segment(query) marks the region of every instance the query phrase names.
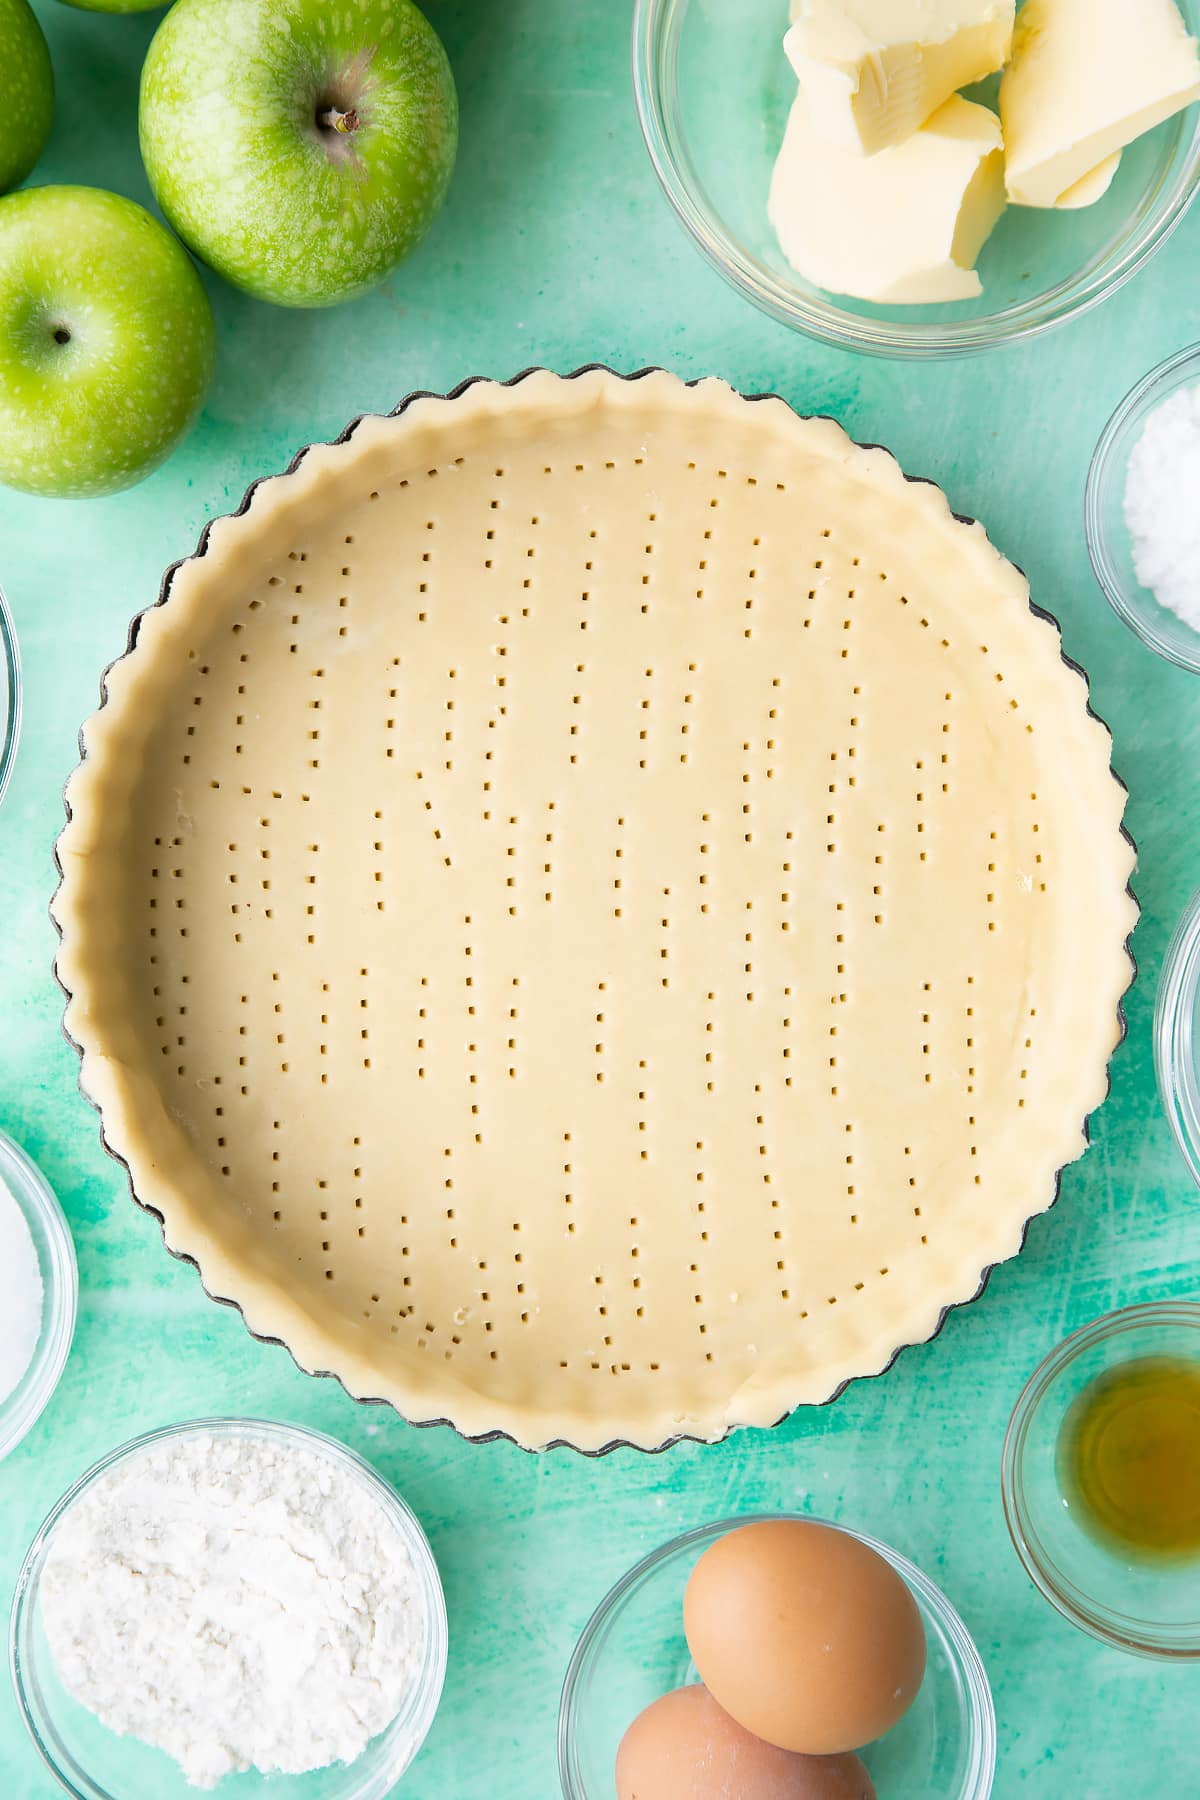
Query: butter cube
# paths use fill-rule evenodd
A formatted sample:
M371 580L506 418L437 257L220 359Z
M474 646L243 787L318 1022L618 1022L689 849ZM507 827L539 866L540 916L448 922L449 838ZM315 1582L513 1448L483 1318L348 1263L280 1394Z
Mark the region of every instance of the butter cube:
M1012 43L1015 0L793 0L794 22L783 43L805 96L814 130L839 145L871 156L910 137L960 88L1004 66Z
M769 214L786 259L803 277L826 290L888 305L936 303L973 298L983 290L973 263L1004 207L1003 151L999 120L986 108L954 96L906 142L869 158L830 143L816 130L803 93L795 100L771 183Z
M1200 56L1172 0L1027 0L1017 19L1012 59L1000 85L1000 108L1006 148L1008 196L1015 203L1045 208L1064 203L1071 190L1130 142L1200 97Z

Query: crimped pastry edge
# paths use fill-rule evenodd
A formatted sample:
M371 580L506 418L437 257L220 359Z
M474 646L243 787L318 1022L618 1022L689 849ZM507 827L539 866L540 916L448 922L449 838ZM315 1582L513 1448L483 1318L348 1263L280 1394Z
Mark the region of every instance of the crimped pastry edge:
M473 1444L505 1439L526 1450L570 1448L597 1457L622 1447L661 1452L680 1442L717 1442L741 1426L773 1428L801 1404L831 1404L853 1381L886 1374L903 1348L937 1337L951 1311L981 1296L997 1263L1019 1253L1033 1219L1057 1202L1063 1168L1081 1154L1090 1140L1089 1119L1110 1091L1110 1058L1127 1032L1124 999L1137 971L1130 944L1138 906L1130 882L1137 849L1120 819L1127 790L1110 766L1111 733L1090 705L1085 672L1063 651L1058 620L1032 601L1024 574L994 548L980 523L953 512L943 490L931 480L907 476L885 447L858 444L830 417L801 415L775 393L743 395L712 376L686 382L656 366L625 374L592 362L562 377L535 365L502 383L474 375L445 394L415 390L388 414L359 414L333 441L306 444L283 472L251 482L236 512L207 522L194 552L166 569L156 600L131 620L125 650L101 675L100 707L79 730L80 761L63 790L66 822L53 850L60 881L49 908L59 939L54 972L66 999L63 1032L80 1057L79 1090L100 1115L100 1142L125 1171L132 1200L157 1219L168 1253L196 1269L207 1297L237 1310L256 1341L284 1346L302 1372L337 1380L350 1397L366 1405L389 1405L417 1427L449 1426ZM265 1317L264 1296L237 1299L237 1268L213 1236L199 1233L187 1244L172 1242L169 1183L154 1177L154 1200L139 1192L132 1165L137 1159L136 1127L124 1115L122 1077L106 1054L104 1032L88 1017L91 987L87 958L78 956L78 938L86 905L86 804L105 779L105 750L120 723L119 690L126 666L189 570L241 528L239 522L283 497L295 502L358 437L364 448L401 418L414 428L440 424L450 406L478 417L500 412L514 415L553 390L582 413L597 404L631 404L641 400L647 383L657 389L663 402L679 407L697 390L716 409L739 415L748 403L771 409L775 427L812 447L819 426L831 459L858 463L874 480L906 491L932 526L955 534L959 549L968 544L994 587L998 568L1011 573L1011 590L1055 636L1064 673L1083 684L1086 717L1105 738L1105 759L1114 791L1114 858L1119 852L1131 922L1120 951L1124 983L1116 996L1113 1045L1094 1081L1094 1097L1063 1142L1050 1189L1015 1228L1010 1250L980 1270L974 1288L947 1302L930 1301L928 1330L895 1346L877 1367L851 1368L821 1399L781 1398L773 1390L733 1393L722 1418L701 1422L675 1417L658 1430L600 1441L582 1416L574 1436L559 1435L533 1410L481 1397L471 1411L504 1419L495 1425L448 1416L420 1417L420 1378L396 1381L387 1397L355 1390L364 1384L333 1367L313 1367ZM332 1335L316 1328L311 1335L332 1344Z

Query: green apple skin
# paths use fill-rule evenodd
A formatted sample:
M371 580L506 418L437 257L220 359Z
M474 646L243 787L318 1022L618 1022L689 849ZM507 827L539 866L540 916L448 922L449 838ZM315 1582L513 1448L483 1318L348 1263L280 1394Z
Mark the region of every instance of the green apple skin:
M155 33L143 68L139 116L141 151L151 185L164 215L195 254L237 287L277 305L314 308L350 299L374 287L422 237L442 203L452 173L458 136L457 96L448 60L437 34L410 0L177 0Z
M29 187L0 200L0 481L33 494L88 497L132 485L162 461L192 424L211 378L216 350L212 311L198 274L182 246L140 206L115 194L79 186Z
M21 182L32 170L46 143L52 120L54 100L54 80L48 48L41 27L27 0L0 0L0 71L4 72L0 88L0 195Z

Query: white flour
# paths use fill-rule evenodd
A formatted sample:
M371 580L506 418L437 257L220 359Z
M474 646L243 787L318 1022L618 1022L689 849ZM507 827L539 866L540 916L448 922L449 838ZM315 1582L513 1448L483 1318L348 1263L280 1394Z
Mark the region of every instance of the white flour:
M1200 631L1200 385L1178 390L1150 413L1129 458L1123 505L1139 583L1153 592L1158 602Z
M41 1329L44 1301L44 1290L35 1246L24 1215L7 1186L0 1179L0 1403L7 1399L18 1385L31 1363Z
M42 1583L42 1617L55 1664L65 1687L109 1728L158 1746L175 1759L191 1784L206 1788L233 1771L301 1773L353 1758L397 1715L417 1673L428 1626L423 1601L404 1543L383 1510L351 1476L313 1453L264 1438L205 1436L163 1444L103 1479L64 1518L54 1536Z

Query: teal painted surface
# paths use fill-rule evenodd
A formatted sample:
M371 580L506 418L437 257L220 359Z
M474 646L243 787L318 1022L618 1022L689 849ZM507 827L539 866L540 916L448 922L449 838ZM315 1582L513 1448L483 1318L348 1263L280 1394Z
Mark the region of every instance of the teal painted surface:
M429 1529L447 1587L453 1643L445 1705L403 1792L414 1800L551 1800L558 1684L590 1608L633 1559L682 1527L734 1510L807 1505L891 1540L946 1585L976 1637L992 1676L1000 1724L999 1800L1115 1800L1200 1792L1194 1674L1119 1657L1073 1632L1033 1593L1007 1544L996 1479L1003 1424L1025 1374L1065 1331L1115 1304L1192 1291L1199 1202L1175 1154L1153 1090L1150 1029L1154 986L1169 930L1200 875L1194 798L1200 683L1155 661L1111 617L1089 574L1080 521L1086 459L1112 405L1151 363L1199 334L1200 213L1134 285L1097 314L1032 347L974 362L920 368L868 363L814 347L755 315L703 265L670 218L640 147L628 77L628 5L609 0L430 0L455 64L464 105L461 163L448 207L421 251L373 298L332 314L279 314L210 283L220 332L220 372L201 426L167 468L127 496L62 504L0 493L0 573L20 630L27 686L25 742L0 821L0 1122L38 1159L63 1200L77 1238L83 1287L76 1347L59 1392L31 1436L0 1469L0 1592L7 1598L26 1542L59 1492L100 1454L137 1431L205 1411L243 1411L308 1422L350 1441L403 1490ZM1091 671L1094 705L1111 722L1140 854L1139 979L1092 1152L1067 1174L1059 1207L1032 1226L1027 1249L932 1344L906 1351L890 1374L780 1428L662 1457L530 1458L503 1444L474 1450L445 1431L419 1432L298 1374L283 1351L253 1344L236 1314L205 1301L194 1273L165 1256L154 1222L134 1209L76 1090L76 1060L62 1040L47 910L62 783L74 762L76 726L95 706L99 670L123 647L127 618L155 597L162 567L191 548L205 520L237 503L245 484L364 409L388 409L412 386L444 387L475 371L504 377L535 360L564 370L591 358L722 374L743 388L775 387L802 409L831 411L856 435L889 443L909 470L934 477L1030 575L1036 597L1062 617L1067 649ZM42 0L59 83L59 117L37 180L87 180L148 199L135 148L136 71L155 20L84 15ZM0 1796L41 1800L52 1791L0 1684Z

